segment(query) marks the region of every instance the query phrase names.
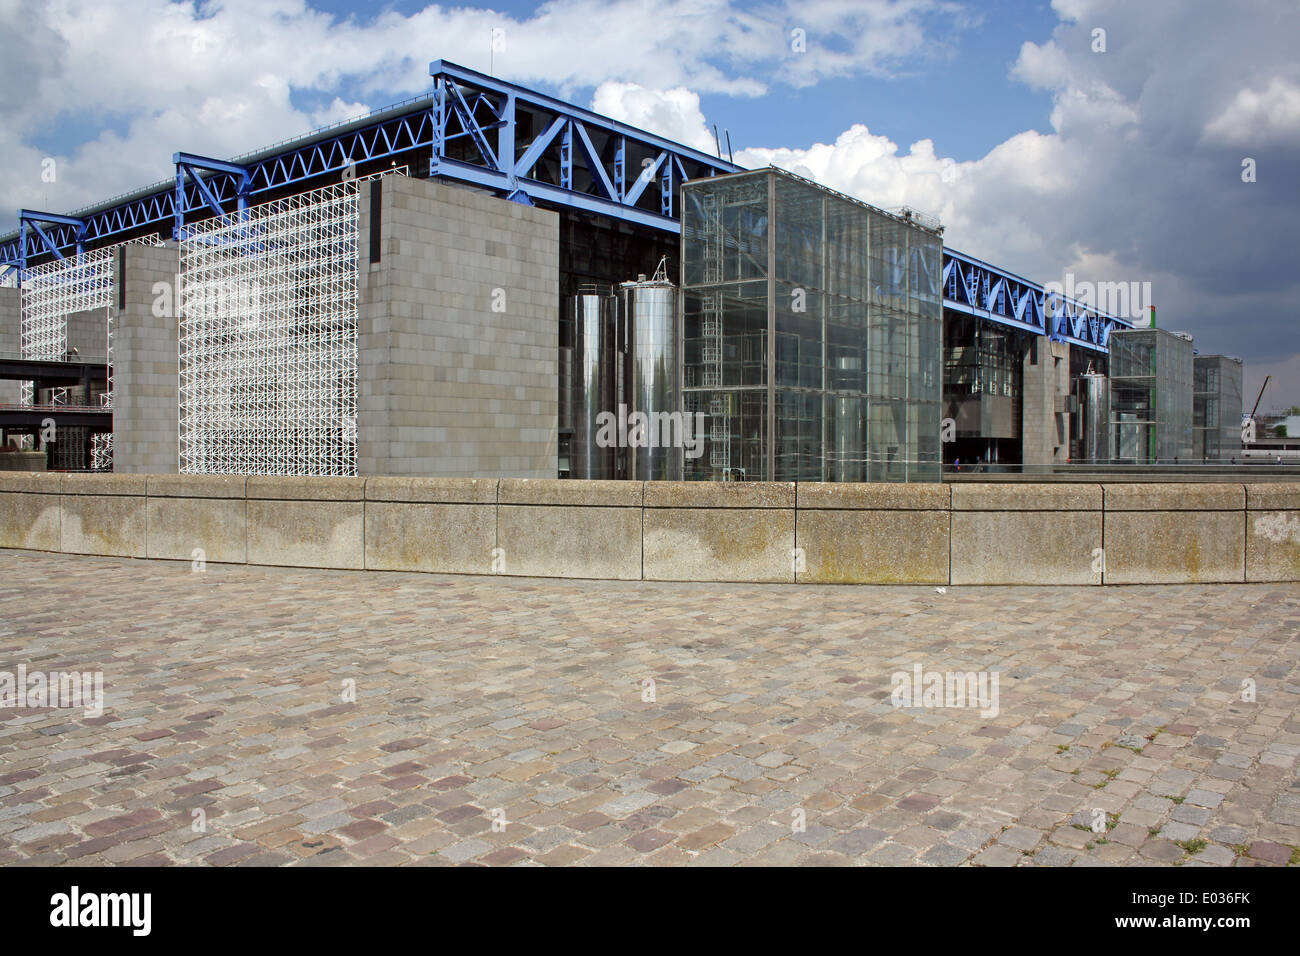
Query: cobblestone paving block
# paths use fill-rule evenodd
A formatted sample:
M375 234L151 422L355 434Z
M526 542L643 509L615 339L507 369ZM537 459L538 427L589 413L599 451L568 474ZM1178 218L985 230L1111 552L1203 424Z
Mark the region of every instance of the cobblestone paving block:
M1287 865L1300 839L1298 672L1300 585L954 589L585 582L267 568L110 559L0 550L0 669L102 672L106 696L103 716L57 706L0 711L0 864L265 866L784 865ZM998 671L1002 683L996 716L974 707L892 707L893 674ZM1239 699L1244 678L1256 681L1256 700ZM1106 814L1105 834L1091 831L1094 810Z

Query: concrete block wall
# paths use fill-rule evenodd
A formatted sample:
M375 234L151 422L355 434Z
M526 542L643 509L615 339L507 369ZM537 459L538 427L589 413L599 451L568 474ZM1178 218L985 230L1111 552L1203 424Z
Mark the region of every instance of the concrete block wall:
M178 470L178 326L175 290L179 268L178 244L169 242L162 246L124 245L124 268L118 276L119 298L110 306L116 313L114 321L113 365L114 389L114 472L118 474L175 474ZM155 283L166 283L170 294L155 293ZM155 301L160 302L162 315L155 315Z
M1077 585L1300 581L1300 483L1250 484L1081 483L924 485L620 482L497 479L228 477L0 473L0 547L73 553L196 560L196 548L206 561L310 567L635 580L731 582L994 585L1006 584Z
M105 361L107 345L107 309L97 308L68 314L66 321L67 329L67 344L70 349L75 348L79 359L85 361Z
M21 290L17 288L1 287L0 292L0 353L7 353L17 355L21 353ZM20 382L14 381L0 380L0 404L18 404L21 394Z
M1105 485L1105 535L1106 581L1116 583L1245 582L1246 543L1255 530L1247 527L1246 486L1240 484L1196 483L1152 486L1134 483Z
M1069 344L1038 338L1037 343L1037 364L1032 363L1033 351L1025 355L1022 366L1022 458L1025 465L1039 465L1066 462L1069 451L1069 415L1057 411L1061 397L1069 395Z
M379 262L371 262L371 183L362 184L360 196L358 350L358 471L360 475L555 478L557 465L558 215L437 182L391 176L381 183Z

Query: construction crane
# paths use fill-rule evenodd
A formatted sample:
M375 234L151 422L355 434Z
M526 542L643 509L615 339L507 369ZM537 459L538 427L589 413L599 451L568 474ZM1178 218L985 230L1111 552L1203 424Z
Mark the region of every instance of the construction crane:
M1267 385L1271 378L1271 375L1266 375L1265 381L1261 387L1260 391L1254 406L1250 415L1247 421L1254 421L1262 396Z

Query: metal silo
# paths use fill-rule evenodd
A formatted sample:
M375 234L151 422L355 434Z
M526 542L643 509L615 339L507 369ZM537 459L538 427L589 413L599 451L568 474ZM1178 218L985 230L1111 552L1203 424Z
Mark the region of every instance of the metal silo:
M865 424L863 416L864 403L861 398L839 396L832 399L830 403L833 410L832 435L832 459L827 470L831 481L844 482L861 482L865 480ZM860 378L862 366L861 358L857 356L842 356L835 360L835 367L842 372L856 372L855 378Z
M650 281L643 276L621 285L622 333L625 337L629 368L626 379L628 413L643 412L650 423L650 447L629 448L629 476L636 480L682 480L685 428L695 425L682 418L677 363L677 327L678 289L667 279L662 262L660 269Z
M617 416L616 299L598 286L585 286L570 301L573 317L572 375L571 382L573 434L570 451L570 474L572 478L607 479L615 477L617 448L598 446L599 414L605 411Z
M1078 379L1079 417L1081 429L1080 453L1083 460L1092 462L1105 461L1111 457L1109 453L1109 384L1107 376L1088 371Z

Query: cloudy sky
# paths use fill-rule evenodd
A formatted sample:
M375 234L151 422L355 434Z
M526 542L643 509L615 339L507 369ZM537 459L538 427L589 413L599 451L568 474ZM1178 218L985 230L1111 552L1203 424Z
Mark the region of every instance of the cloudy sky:
M1262 406L1300 404L1299 270L1295 269L1300 173L1300 4L1293 0L771 0L503 0L490 4L357 3L352 0L244 0L174 3L161 0L0 0L0 232L11 230L20 206L66 211L172 175L173 151L231 156L429 89L428 62L439 57L524 83L711 152L713 123L729 131L739 164L780 165L881 206L910 205L941 217L949 245L1040 281L1150 281L1161 326L1192 332L1202 353L1225 352L1246 358L1249 405L1266 371L1275 375ZM55 159L56 182L42 181L46 158ZM1242 181L1247 159L1256 181Z

